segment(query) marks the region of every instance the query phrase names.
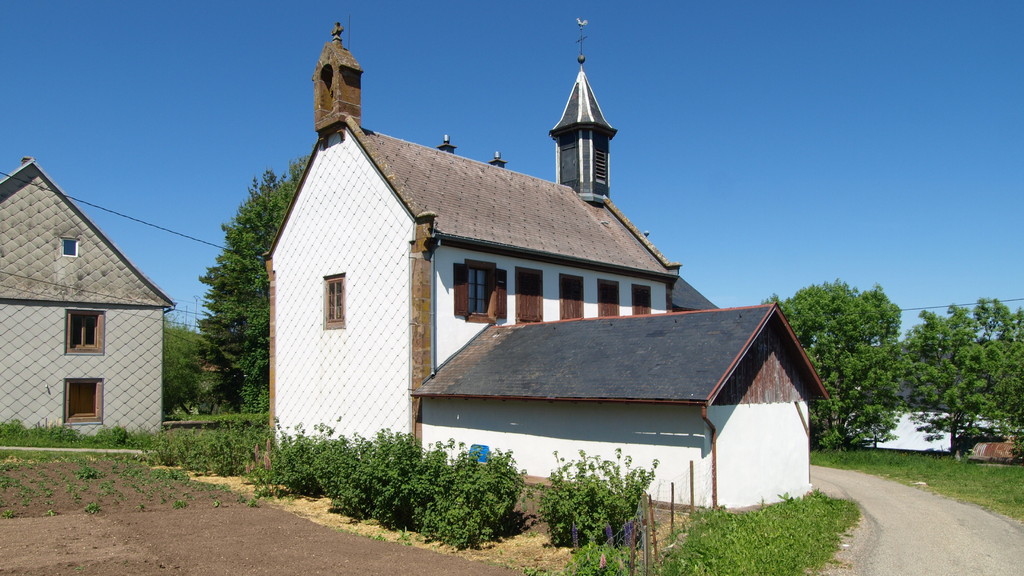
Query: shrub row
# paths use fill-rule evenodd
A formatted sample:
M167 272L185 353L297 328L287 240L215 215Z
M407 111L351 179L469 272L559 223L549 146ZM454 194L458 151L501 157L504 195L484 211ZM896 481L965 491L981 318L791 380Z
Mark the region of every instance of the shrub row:
M99 428L94 434L83 434L73 427L57 425L26 428L18 419L0 423L0 445L32 447L67 447L90 448L129 448L144 449L152 444L154 434L147 432L131 432L120 426Z
M272 458L270 481L298 494L329 497L339 512L359 519L374 518L387 528L414 530L430 538L461 548L474 547L508 533L516 523L515 507L524 487L522 473L516 469L511 454L498 451L491 452L486 463L477 462L477 455L451 441L424 449L412 435L383 431L370 440L359 436L334 438L330 428L319 427L308 437L300 427L294 435L282 434Z

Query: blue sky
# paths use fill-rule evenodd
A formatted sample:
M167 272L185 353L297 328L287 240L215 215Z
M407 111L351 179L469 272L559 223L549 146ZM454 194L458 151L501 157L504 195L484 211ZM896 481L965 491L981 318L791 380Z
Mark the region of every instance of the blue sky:
M345 41L363 67L363 126L423 145L436 145L448 133L461 155L485 161L500 150L510 169L552 180L555 154L547 132L558 120L577 71L577 16L586 19L586 71L608 121L619 130L611 148L612 199L670 258L683 263L682 275L719 306L754 305L775 292L785 298L804 286L840 279L865 290L877 283L903 309L972 302L981 297L1024 298L1024 231L1024 3L1013 1L957 2L422 2L61 2L7 2L0 10L0 61L6 73L0 96L0 171L10 173L30 154L71 196L217 244L224 238L219 226L233 216L252 178L308 153L314 142L311 77L318 54L336 19L347 26ZM184 308L194 309L206 290L198 281L219 250L84 206L85 210L146 273ZM905 313L904 327L915 323L917 312Z

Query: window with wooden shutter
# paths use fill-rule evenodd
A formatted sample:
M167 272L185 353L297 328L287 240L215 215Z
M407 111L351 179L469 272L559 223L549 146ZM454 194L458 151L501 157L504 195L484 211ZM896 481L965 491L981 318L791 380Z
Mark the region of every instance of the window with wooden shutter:
M497 269L493 263L468 260L464 263L453 263L453 286L454 314L465 318L471 322L493 322L498 319L506 319L507 275L505 270Z
M102 423L102 380L92 379L66 379L65 384L65 423Z
M562 274L559 278L560 319L570 319L583 318L583 277L567 275Z
M632 315L651 314L651 290L649 286L632 284Z
M516 267L516 322L543 322L542 271Z
M325 286L324 300L325 320L325 329L339 329L345 327L345 274L339 275L329 276L324 278Z
M619 284L617 281L603 280L597 280L598 296L598 315L602 317L617 316L620 314L619 296Z

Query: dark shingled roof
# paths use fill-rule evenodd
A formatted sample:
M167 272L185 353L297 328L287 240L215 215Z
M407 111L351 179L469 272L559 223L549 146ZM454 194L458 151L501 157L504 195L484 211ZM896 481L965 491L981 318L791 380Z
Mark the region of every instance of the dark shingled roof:
M571 188L438 150L358 128L349 125L379 168L414 215L430 212L436 213L435 229L441 236L504 247L519 248L565 258L648 272L672 274L679 264L669 262L610 202L605 206L596 206L581 200Z
M566 131L581 127L591 127L596 128L612 137L616 132L604 117L581 64L579 72L561 119L555 127L551 129L550 134L554 136Z
M681 277L676 279L676 281L672 289L671 300L673 311L705 310L718 308L714 304Z
M651 315L489 327L438 369L437 374L414 392L413 396L626 401L709 403L755 337L774 314L779 314L775 304L752 307Z

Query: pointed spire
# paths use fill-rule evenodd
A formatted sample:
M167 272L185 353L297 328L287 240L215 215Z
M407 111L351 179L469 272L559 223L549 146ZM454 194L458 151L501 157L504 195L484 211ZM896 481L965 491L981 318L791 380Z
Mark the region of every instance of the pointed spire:
M577 19L580 29L580 53L577 59L580 67L572 90L560 120L548 133L557 143L557 182L573 188L584 201L601 204L609 197L609 143L618 131L606 121L584 71L585 56L581 47L585 38L582 32L588 21Z

